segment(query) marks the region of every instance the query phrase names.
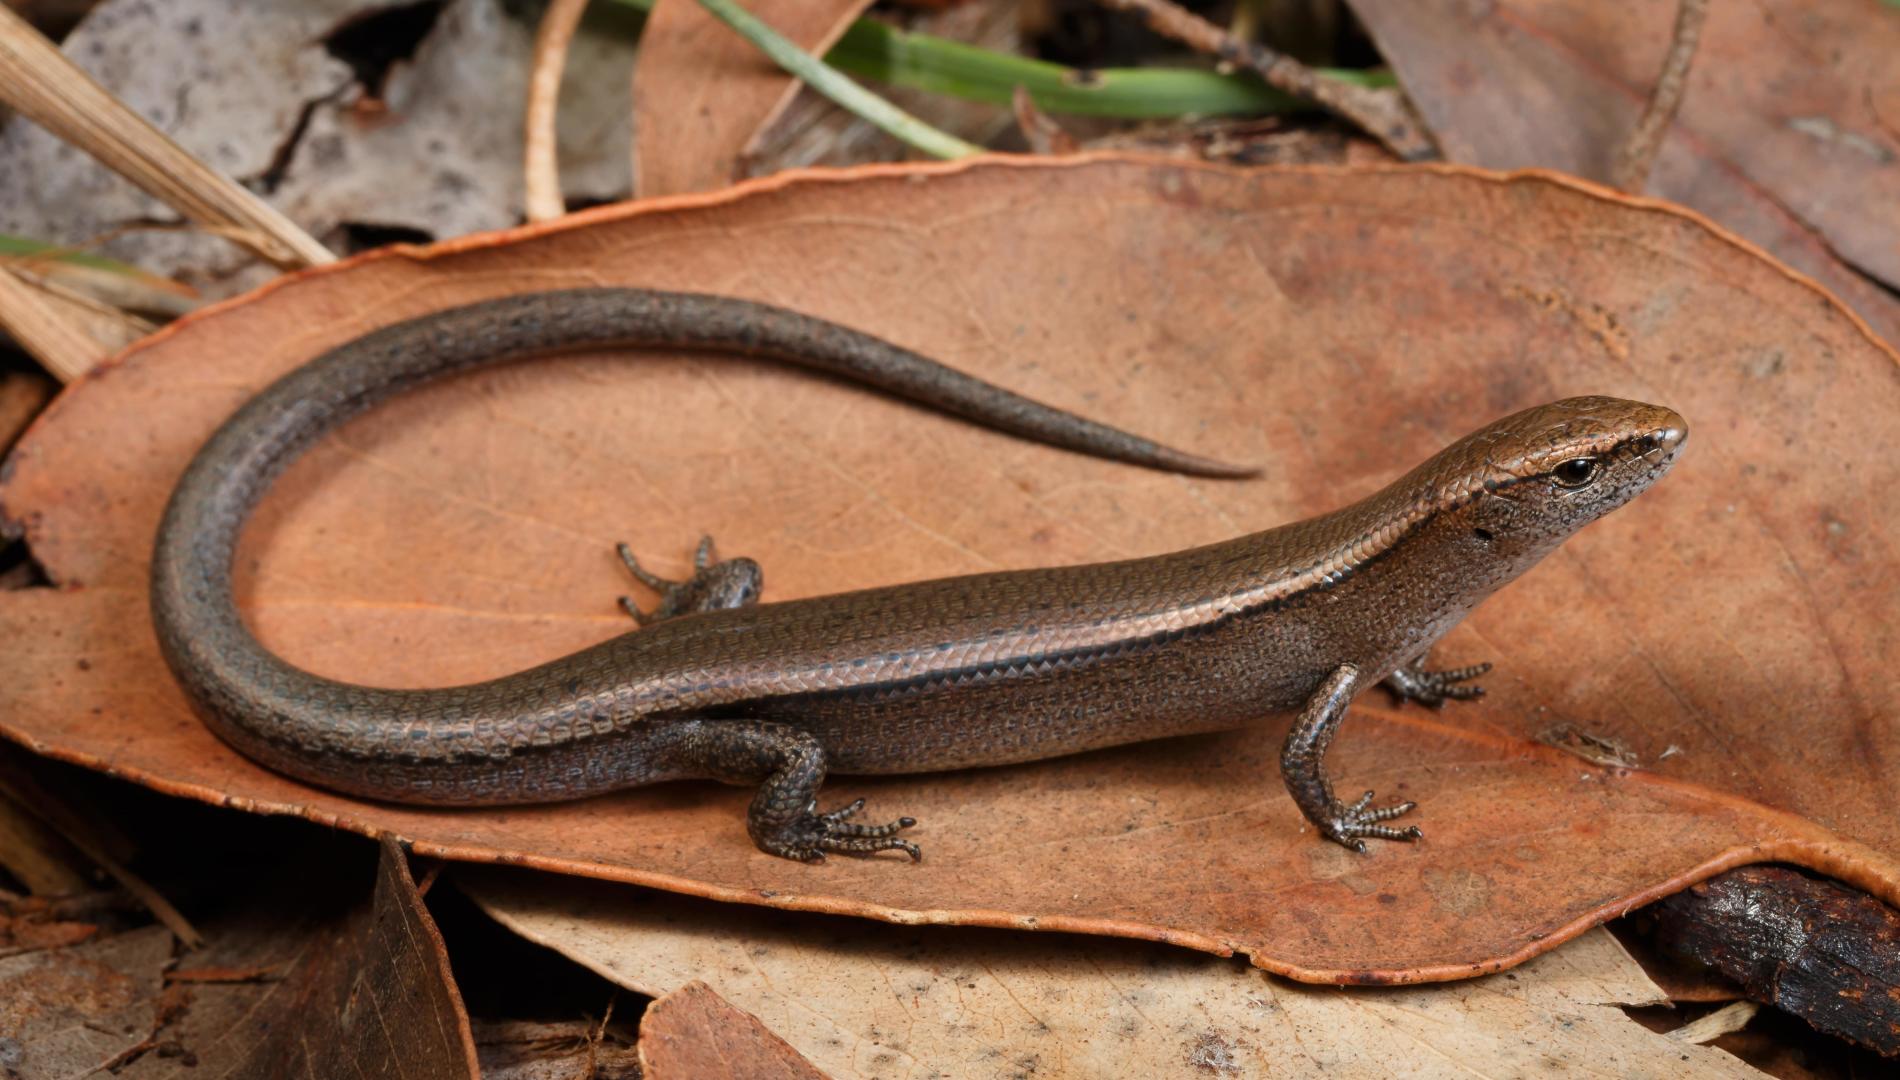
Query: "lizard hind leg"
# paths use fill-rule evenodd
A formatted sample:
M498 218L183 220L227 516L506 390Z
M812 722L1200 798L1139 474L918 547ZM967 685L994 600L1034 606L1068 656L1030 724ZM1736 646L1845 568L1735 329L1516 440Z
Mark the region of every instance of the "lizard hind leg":
M619 601L622 608L642 626L689 613L741 607L756 603L762 590L762 570L756 562L748 558L716 560L711 536L704 536L696 547L693 576L681 581L661 578L642 567L627 544L620 542L615 550L635 579L660 594L660 603L650 611L639 608L630 597L622 596Z
M818 812L816 797L827 771L824 749L812 734L786 724L751 720L696 719L683 723L674 733L667 753L686 775L703 776L735 784L760 784L747 813L747 829L756 846L767 853L804 862L823 862L827 853L868 855L887 850L901 850L913 860L922 859L918 845L895 835L917 823L907 816L883 825L867 825L848 820L865 806L863 798L828 812Z

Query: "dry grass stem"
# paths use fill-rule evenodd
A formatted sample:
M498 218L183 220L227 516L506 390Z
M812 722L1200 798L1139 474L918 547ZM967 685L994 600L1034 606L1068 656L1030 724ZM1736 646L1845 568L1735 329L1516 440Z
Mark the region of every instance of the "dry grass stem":
M1611 181L1619 190L1639 194L1645 186L1659 148L1685 94L1687 78L1699 41L1700 32L1707 15L1708 0L1680 0L1671 45L1651 96L1642 115L1619 150L1612 169Z
M287 268L333 262L334 256L294 223L247 190L203 164L102 87L27 22L5 6L0 6L0 101L95 158L195 223L228 230L271 262Z
M559 92L570 43L587 4L587 0L551 0L537 30L525 108L524 170L525 212L528 221L549 221L563 216L566 210L559 179L557 117Z
M83 322L71 305L55 300L50 292L9 269L0 268L0 325L16 342L62 382L69 382L83 374L115 350L117 346L94 337L88 320Z

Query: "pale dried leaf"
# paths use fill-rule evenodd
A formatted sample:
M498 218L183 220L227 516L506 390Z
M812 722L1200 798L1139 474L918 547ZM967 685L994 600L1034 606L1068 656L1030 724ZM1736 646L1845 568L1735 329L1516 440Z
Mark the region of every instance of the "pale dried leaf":
M628 988L658 997L698 979L761 1021L836 1080L930 1076L1143 1077L1472 1077L1610 1069L1624 1077L1754 1077L1762 1075L1719 1049L1687 1046L1629 1020L1617 1006L1662 1004L1664 995L1604 930L1591 932L1510 972L1445 986L1398 989L1340 988L1291 983L1236 962L1148 944L988 930L871 926L823 916L757 912L618 886L568 883L521 872L457 871L456 883L497 921Z

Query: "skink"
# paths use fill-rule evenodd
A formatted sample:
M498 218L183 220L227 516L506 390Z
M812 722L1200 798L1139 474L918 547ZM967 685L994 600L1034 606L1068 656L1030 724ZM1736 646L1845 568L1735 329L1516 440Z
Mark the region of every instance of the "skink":
M1152 467L1220 477L1251 471L1187 454L1025 399L868 335L767 305L711 296L621 288L527 294L444 311L373 332L309 362L254 397L210 438L180 478L156 537L150 603L164 657L210 728L245 755L303 781L366 798L441 806L575 799L632 785L695 777L757 787L746 825L763 852L814 862L830 852L920 851L900 834L911 818L871 826L851 820L863 800L822 812L815 801L826 773L906 773L1023 762L1137 741L1293 719L1281 758L1285 783L1321 836L1364 851L1364 838L1416 839L1419 829L1385 824L1414 807L1336 798L1322 760L1354 695L1383 681L1403 698L1431 703L1474 696L1486 665L1436 673L1424 667L1427 650L1478 604L1581 528L1643 492L1673 464L1687 435L1683 419L1667 408L1605 397L1577 397L1522 411L1480 428L1368 498L1319 517L1191 550L1117 562L978 574L777 603L759 603L760 569L748 559L717 560L702 542L692 579L668 583L648 573L622 548L630 569L663 596L641 628L561 659L483 683L422 691L373 688L317 677L273 655L247 630L231 593L232 552L251 509L283 467L321 434L379 400L444 373L521 355L609 345L703 349L776 358L846 377L1026 438Z

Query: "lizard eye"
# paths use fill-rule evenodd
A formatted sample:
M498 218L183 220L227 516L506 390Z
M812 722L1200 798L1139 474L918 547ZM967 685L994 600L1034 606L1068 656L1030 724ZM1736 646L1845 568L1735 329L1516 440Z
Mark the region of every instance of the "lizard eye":
M1569 488L1580 488L1590 483L1597 477L1600 467L1598 459L1590 457L1581 457L1563 462L1553 470L1552 475L1558 485Z

